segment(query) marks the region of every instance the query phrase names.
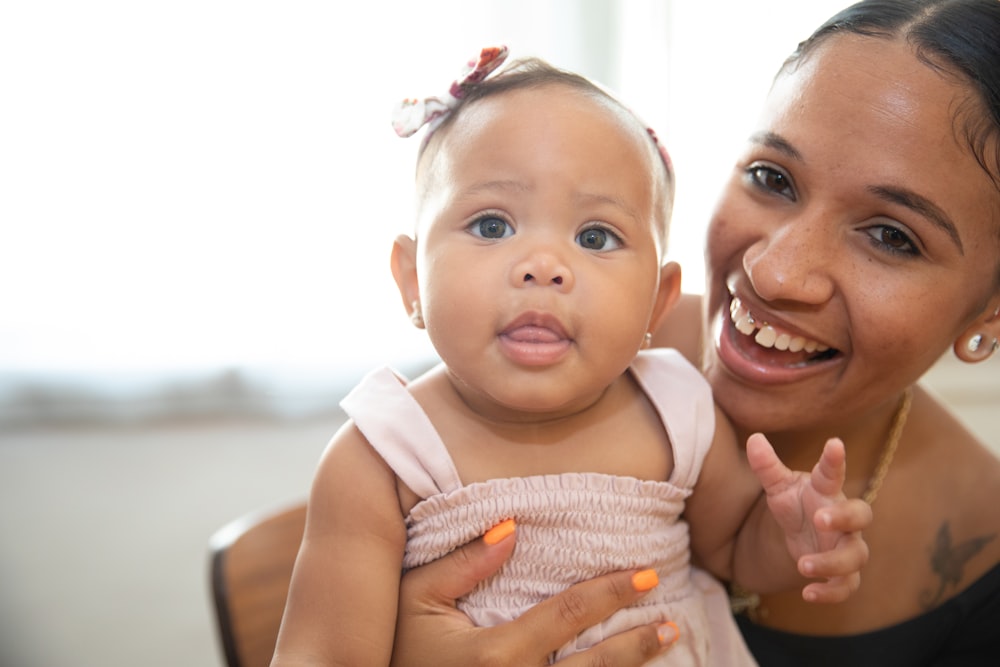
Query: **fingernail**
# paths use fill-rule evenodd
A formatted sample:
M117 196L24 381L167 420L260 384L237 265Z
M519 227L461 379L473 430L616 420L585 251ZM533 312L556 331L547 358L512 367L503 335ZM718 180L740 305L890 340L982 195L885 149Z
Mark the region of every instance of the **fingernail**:
M803 574L807 576L813 574L815 570L815 566L814 562L808 559L803 560L801 569Z
M515 532L515 523L514 519L508 519L498 524L485 533L483 538L486 545L495 545L511 535Z
M634 589L639 592L644 592L650 590L658 585L658 576L655 570L651 569L647 569L636 573L632 577L632 584Z
M658 626L657 631L658 641L661 646L671 646L679 640L680 632L678 627L675 622L669 621Z

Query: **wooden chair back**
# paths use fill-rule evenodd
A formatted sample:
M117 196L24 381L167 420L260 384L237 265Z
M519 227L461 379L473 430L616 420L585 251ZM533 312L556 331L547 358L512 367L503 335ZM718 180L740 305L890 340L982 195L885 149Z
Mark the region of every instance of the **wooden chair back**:
M302 503L268 511L249 514L231 521L214 533L210 539L210 578L219 636L228 667L268 667L272 658L288 592L291 575L304 530L306 505Z

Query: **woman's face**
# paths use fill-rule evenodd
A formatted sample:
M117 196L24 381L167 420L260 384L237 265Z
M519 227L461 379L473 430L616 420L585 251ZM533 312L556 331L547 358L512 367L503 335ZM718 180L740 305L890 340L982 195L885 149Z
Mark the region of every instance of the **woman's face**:
M1000 194L967 145L964 133L965 109L980 113L964 83L919 61L905 43L846 35L829 39L800 64L777 79L760 118L724 190L709 227L706 258L708 277L705 371L720 404L742 429L772 432L837 424L895 401L899 391L922 375L964 332L979 325L1000 303L997 286L1000 216Z

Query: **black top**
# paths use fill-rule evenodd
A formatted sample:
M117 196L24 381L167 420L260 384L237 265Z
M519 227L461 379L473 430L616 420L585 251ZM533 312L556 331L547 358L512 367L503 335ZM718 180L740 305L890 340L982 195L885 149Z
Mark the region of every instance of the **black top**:
M1000 565L997 565L964 591L927 613L896 625L863 634L843 636L813 636L793 634L756 625L743 615L737 615L736 619L749 648L762 667L868 667L955 666L968 667L1000 665Z

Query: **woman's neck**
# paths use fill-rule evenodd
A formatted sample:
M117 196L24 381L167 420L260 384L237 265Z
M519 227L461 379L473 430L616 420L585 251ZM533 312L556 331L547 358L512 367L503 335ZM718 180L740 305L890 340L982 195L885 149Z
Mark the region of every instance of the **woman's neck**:
M866 490L879 463L891 454L893 426L898 417L906 418L900 412L903 398L901 394L872 410L844 418L832 424L829 420L801 429L765 433L784 464L794 470L809 471L818 459L825 443L829 438L838 437L844 442L847 453L847 479L845 483L845 493L849 496L861 496ZM737 428L738 435L744 443L750 432ZM905 436L905 432L899 432L896 439L901 442Z

